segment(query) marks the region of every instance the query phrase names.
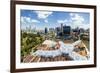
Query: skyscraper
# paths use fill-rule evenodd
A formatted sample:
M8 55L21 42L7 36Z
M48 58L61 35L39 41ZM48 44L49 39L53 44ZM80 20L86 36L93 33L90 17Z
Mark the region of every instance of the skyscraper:
M58 37L59 33L61 33L61 28L60 27L56 27L56 30L55 30Z
M49 33L48 32L48 30L46 26L45 28L45 34Z
M71 27L69 26L63 26L63 34L70 35L71 31Z
M63 35L63 24L61 22L61 32Z

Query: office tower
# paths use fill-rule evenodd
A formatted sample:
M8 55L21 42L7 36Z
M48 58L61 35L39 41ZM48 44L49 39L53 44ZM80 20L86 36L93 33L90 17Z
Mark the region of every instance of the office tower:
M46 26L45 28L45 34L49 33L48 32L48 30Z

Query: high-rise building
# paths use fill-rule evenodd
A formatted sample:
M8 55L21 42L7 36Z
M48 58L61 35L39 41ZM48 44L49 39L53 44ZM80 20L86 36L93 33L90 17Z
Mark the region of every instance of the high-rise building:
M45 34L49 33L48 32L48 30L46 26L45 28Z
M49 28L50 33L51 32L55 32L55 29L53 28Z
M58 37L59 33L61 33L61 28L60 27L56 27L56 28L55 30Z
M63 34L66 35L70 35L71 33L71 27L69 26L63 26Z
M63 24L61 22L61 32L63 35Z
M61 28L60 27L56 27L56 31L57 33L61 31Z
M61 27L57 27L56 30L57 35L60 36L70 35L71 33L71 27L69 26L65 26L67 25L63 26L63 24L61 24Z

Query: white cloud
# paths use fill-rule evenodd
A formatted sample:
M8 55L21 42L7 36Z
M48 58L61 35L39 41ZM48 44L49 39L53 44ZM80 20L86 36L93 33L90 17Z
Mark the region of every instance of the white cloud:
M73 16L74 14L75 13L70 13L70 16Z
M43 21L46 23L48 23L48 20L46 19Z
M84 20L85 19L81 16L77 14L73 14L73 16L71 18L72 20L77 21L83 22Z
M69 25L73 28L76 28L77 27L86 29L89 28L89 24L84 23L85 19L80 15L76 13L70 13L69 16L70 14L70 18L68 19L61 20L57 20L57 23L61 24L59 23L65 23L63 24Z
M80 24L82 25L78 27L81 28L88 29L89 28L89 24Z
M35 19L33 19L29 17L21 17L21 23L24 24L22 23L26 24L39 23L39 21Z
M54 12L48 11L35 11L39 19L45 19Z
M34 23L39 23L39 21L34 19L32 19L31 22Z
M64 20L57 20L58 23L67 23L69 21L66 19Z
M70 13L71 18L70 18L73 29L74 28L78 27L83 28L85 29L86 27L86 29L89 28L89 24L84 24L85 19L80 15L75 13Z
M39 21L35 19L33 19L29 17L23 17L22 15L20 22L21 20L21 28L24 29L27 27L35 25L37 23L39 23Z

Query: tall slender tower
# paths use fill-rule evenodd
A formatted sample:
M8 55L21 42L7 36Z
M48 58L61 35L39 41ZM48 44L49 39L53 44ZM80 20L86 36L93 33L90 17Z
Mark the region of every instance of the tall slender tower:
M61 32L63 35L63 23L61 23Z
M45 28L45 34L49 33L48 32L48 30L46 26Z

